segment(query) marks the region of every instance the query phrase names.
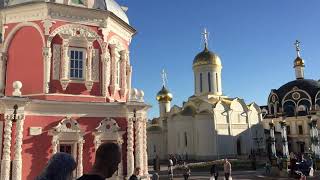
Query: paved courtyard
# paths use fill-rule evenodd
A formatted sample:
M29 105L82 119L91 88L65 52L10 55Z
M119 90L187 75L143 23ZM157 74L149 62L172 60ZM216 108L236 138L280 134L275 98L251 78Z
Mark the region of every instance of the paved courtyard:
M290 179L290 178L270 177L264 175L264 172L262 168L261 170L253 171L234 171L232 172L232 176L233 180L254 180L258 179L277 180L283 180ZM209 180L210 177L209 172L191 172L190 180ZM160 178L161 180L165 180L168 179L166 168L167 167L161 167ZM317 172L316 172L314 177L309 177L306 179L315 180L319 180L320 179L320 175L319 171ZM183 176L180 174L175 174L174 179L177 180L183 180ZM224 172L220 172L219 180L224 180L223 173ZM150 171L151 172L152 174L152 171ZM151 166L150 169L151 170Z

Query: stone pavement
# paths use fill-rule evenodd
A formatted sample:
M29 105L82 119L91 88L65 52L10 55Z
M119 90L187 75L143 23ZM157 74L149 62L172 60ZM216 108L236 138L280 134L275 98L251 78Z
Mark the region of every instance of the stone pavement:
M264 174L264 170L262 169L255 171L233 171L232 174L232 179L235 180L254 180L258 179L275 180L283 180L290 179L290 178L270 177L263 175ZM190 176L189 180L209 180L210 177L209 172L191 172L191 176ZM167 167L161 167L160 178L160 180L166 180L168 179L167 172ZM309 177L306 179L311 180L320 180L320 174L318 170L315 177ZM174 180L183 180L183 178L182 174L175 174L174 176ZM224 180L223 173L224 172L218 172L220 173L219 180ZM150 167L150 170L151 170L152 167ZM150 171L150 172L151 175L152 171Z

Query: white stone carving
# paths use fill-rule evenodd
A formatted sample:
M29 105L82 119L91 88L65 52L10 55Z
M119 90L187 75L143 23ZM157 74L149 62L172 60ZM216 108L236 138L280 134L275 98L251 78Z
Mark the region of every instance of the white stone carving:
M3 148L3 152L1 164L1 180L9 180L10 178L10 163L11 159L10 157L11 149L10 151L11 146L11 142L12 124L12 120L6 116L5 120L4 137Z
M22 153L21 155L22 150L23 136L23 132L24 118L22 119L18 119L16 123L16 136L15 145L14 158L12 164L13 168L12 169L12 179L15 180L21 180L22 178Z
M49 93L50 73L51 75L51 56L52 58L51 48L49 47L44 47L43 50L43 55L45 67L45 71L44 74L45 72L44 83L44 91L45 93Z
M141 90L139 90L135 88L131 89L129 97L129 101L134 102L144 102L144 92Z
M99 74L100 70L99 65L99 49L94 49L93 53L93 57L92 72L92 80L96 82L97 81L99 81Z
M49 131L49 135L53 136L52 141L52 152L53 154L57 152L58 152L58 145L62 142L66 141L71 142L69 141L74 142L73 145L74 148L73 155L77 161L77 177L81 176L83 172L83 156L83 142L84 144L83 136L84 134L76 120L71 119L71 117L66 117L66 118L62 120L59 124ZM78 153L77 150L77 145L78 147Z
M20 91L22 87L22 83L19 81L14 81L13 83L13 87L14 91L12 92L12 96L21 96L22 95L21 91Z
M60 76L60 65L61 57L60 59L61 55L61 45L55 44L53 44L53 71L52 75L53 75L52 79L54 80L58 80L60 79L59 74Z
M94 141L96 150L98 148L102 141L116 141L120 147L121 148L122 148L123 140L123 133L124 135L125 131L120 131L120 128L115 120L111 118L105 118L107 119L102 120L94 133L93 132L95 141ZM119 163L118 174L116 175L117 174L113 175L116 176L121 179L122 179L123 174L122 170L123 168L122 159L120 165Z
M57 28L52 32L48 38L47 45L50 45L52 41L53 38L58 34L61 36L66 36L74 38L75 37L79 38L83 38L87 39L91 41L97 40L103 52L104 50L102 47L106 46L103 44L105 44L100 36L94 31L89 27L83 25L77 24L67 24Z
M142 143L141 145L142 141L141 142L142 138L142 130L141 121L138 117L135 122L135 167L140 167L142 170L143 172L142 159Z
M126 69L127 63L127 54L126 56L127 52L124 50L120 52L121 66L120 65L121 69L120 67L121 74L120 72L121 76L119 77L121 77L120 82L121 80L121 86L120 93L121 97L124 97L126 93L127 89L127 81L126 83L127 79L126 73L127 67Z
M58 125L53 128L54 134L61 133L81 133L81 130L77 121L72 119L70 118L72 117L67 117L61 121Z
M110 58L111 60L110 53L108 52L101 54L102 68L102 93L104 97L105 97L109 96L109 92L108 88L110 83Z
M82 139L78 141L78 164L79 162L77 169L77 177L81 177L83 174L83 148L84 140Z
M88 91L91 91L93 85L92 76L92 61L93 55L92 57L93 49L93 43L90 41L89 40L87 47L87 62L86 77L86 81L85 85Z
M56 22L48 19L42 21L45 32L45 35L50 35L50 30L52 26L52 25Z
M111 65L110 70L111 68L110 77L111 75L110 88L110 92L111 90L110 94L113 95L115 94L116 88L116 62L119 60L120 56L119 52L116 45L112 44L110 45L111 57Z
M62 63L61 68L61 77L60 82L63 89L63 90L67 90L66 89L68 85L70 80L69 77L69 57L68 53L69 47L69 40L67 39L63 39L62 45L61 62Z
M127 174L128 178L127 176L128 180L129 178L133 173L134 169L134 159L133 150L134 144L133 139L134 141L133 132L133 118L128 118L127 121L128 126L127 129Z

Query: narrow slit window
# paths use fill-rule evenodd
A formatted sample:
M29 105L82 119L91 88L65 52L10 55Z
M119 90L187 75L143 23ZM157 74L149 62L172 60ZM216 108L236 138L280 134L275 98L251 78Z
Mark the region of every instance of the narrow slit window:
M211 92L211 75L209 71L208 73L208 84L209 92Z
M203 89L202 88L202 73L200 73L200 91L201 93Z

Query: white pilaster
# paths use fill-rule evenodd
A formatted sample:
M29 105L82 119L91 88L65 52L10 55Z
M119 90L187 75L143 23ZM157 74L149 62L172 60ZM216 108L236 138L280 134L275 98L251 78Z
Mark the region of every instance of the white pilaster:
M117 45L112 44L110 45L111 53L111 80L110 87L111 95L114 95L115 94L116 86L116 77L117 75L116 70L117 66L116 68L116 62L119 60L120 56L120 55L116 46Z
M7 55L4 53L0 53L0 96L3 96L4 95L5 83L5 77L6 67Z
M134 169L134 157L133 150L134 145L133 138L133 120L132 118L128 118L127 136L127 175L128 179L133 173Z
M104 97L105 97L109 96L109 92L108 88L110 83L110 55L108 51L106 53L102 54L101 53L102 69L102 93Z
M22 150L23 136L23 132L24 118L20 119L18 119L16 123L16 136L15 145L14 158L12 164L12 180L21 180L22 178L22 153L21 155Z
M147 147L147 138L146 123L147 119L144 119L143 124L143 157L144 155L143 159L144 173L144 175L148 177L148 162Z
M86 82L85 84L88 91L91 91L93 85L92 76L92 66L93 50L93 42L91 41L90 40L87 44L87 60L86 77Z
M126 80L127 82L126 72L127 66L126 68L127 62L127 56L128 58L127 54L126 56L127 52L128 51L124 50L120 52L121 66L120 65L121 69L120 75L121 73L121 80L120 78L121 84L120 95L123 97L126 93L127 88L127 84Z
M83 148L84 140L82 139L78 141L78 160L77 164L78 162L77 171L77 177L81 177L83 174Z
M54 154L58 152L58 144L59 144L58 140L56 136L54 136L52 140L52 154Z
M61 70L61 77L60 82L63 89L63 90L67 90L66 89L68 85L70 80L69 79L69 47L69 39L64 38L62 44L62 54L61 59L62 63Z
M51 48L49 47L44 47L43 50L43 56L45 69L44 70L45 74L44 83L44 91L45 93L49 93L50 73L51 75L51 56L52 58Z
M5 117L5 122L4 135L3 148L3 152L1 164L1 180L9 180L10 178L10 163L11 159L10 155L11 151L10 152L11 144L11 139L12 127L12 123L11 118Z

